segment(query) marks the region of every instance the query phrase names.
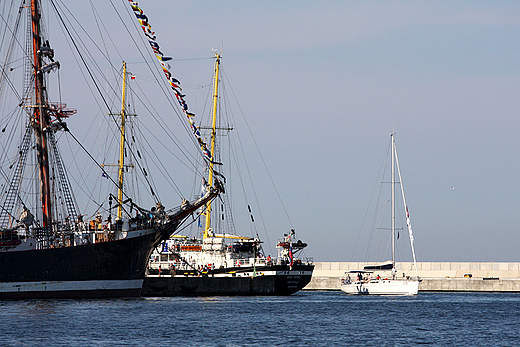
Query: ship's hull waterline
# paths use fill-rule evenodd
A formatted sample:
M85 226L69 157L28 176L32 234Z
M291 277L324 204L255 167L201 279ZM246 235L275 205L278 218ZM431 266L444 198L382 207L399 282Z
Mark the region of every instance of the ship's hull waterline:
M0 252L0 299L58 298L129 297L140 297L146 265L154 246L160 238L161 233L155 229L147 229L139 232L138 236L119 240L68 247L21 251Z

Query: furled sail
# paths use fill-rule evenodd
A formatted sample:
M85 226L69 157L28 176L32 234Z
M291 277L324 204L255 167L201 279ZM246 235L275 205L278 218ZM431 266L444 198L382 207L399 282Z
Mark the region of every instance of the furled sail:
M416 271L417 277L419 277L417 265L415 252L414 245L414 239L413 235L411 222L407 204L405 198L403 185L401 183L401 191L406 214L406 222L409 234L410 241L413 258L414 263ZM398 172L399 178L399 182L402 182L400 169L399 167L399 163L396 154L396 161ZM395 148L394 146L394 150L395 152Z

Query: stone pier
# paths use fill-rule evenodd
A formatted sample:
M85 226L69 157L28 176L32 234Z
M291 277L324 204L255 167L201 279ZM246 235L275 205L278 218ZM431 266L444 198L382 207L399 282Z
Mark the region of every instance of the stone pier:
M408 276L414 278L418 275L422 280L419 286L419 291L487 292L520 292L520 263L516 262L418 262L416 270L411 262L396 262L397 276L401 278ZM340 290L341 278L345 277L345 272L362 269L366 265L371 265L375 263L355 262L315 262L315 268L311 282L303 290ZM374 277L378 274L384 278L391 278L391 271L374 271Z

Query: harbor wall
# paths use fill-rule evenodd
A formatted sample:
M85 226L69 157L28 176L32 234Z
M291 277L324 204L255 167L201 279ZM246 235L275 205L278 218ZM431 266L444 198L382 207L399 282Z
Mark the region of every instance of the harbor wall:
M416 277L418 272L419 276L422 280L419 286L419 291L464 291L487 292L520 292L520 263L516 262L417 262L417 271L411 262L396 262L397 278L409 277ZM340 290L341 278L345 278L345 272L362 269L366 265L371 265L375 263L355 262L314 262L315 267L311 281L303 290ZM384 278L391 278L391 271L375 271L374 276L379 275ZM352 273L351 277L356 276Z

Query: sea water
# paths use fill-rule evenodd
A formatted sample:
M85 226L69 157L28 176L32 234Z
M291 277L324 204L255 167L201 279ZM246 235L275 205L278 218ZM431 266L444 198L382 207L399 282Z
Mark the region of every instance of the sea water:
M411 346L419 345L442 346L520 346L520 294L490 293L423 293L410 297L348 296L338 291L328 292L302 291L289 297L214 297L192 298L185 297L87 300L46 300L0 301L0 345L17 346L268 346Z

